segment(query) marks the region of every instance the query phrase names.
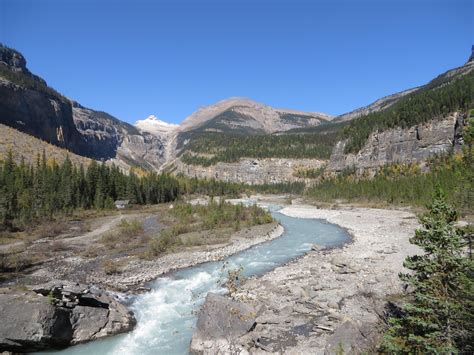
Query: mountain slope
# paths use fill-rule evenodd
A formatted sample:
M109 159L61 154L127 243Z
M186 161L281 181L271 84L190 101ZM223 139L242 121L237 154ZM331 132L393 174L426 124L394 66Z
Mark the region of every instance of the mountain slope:
M435 155L458 149L463 141L462 137L467 109L474 107L474 98L472 94L474 86L474 64L472 59L463 66L446 72L421 87L380 99L373 107L360 109L354 113L354 118L345 120L338 118L324 124L307 128L299 128L276 134L232 135L228 132L220 133L205 131L190 138L176 164L178 171L188 176L214 177L228 181L245 181L246 177L252 176L253 181L260 183L299 181L299 176L312 176L316 178L323 173L318 164L312 161L313 167L304 166L303 162L309 159L326 161L326 172L330 174L344 172L349 169L355 169L359 172L371 174L383 166L396 163L423 163ZM289 165L294 167L294 174L282 173ZM306 169L306 174L299 174L297 169Z
M246 98L237 98L237 97L220 101L215 104L202 108L195 112L184 120L180 126L180 131L184 132L198 129L224 132L236 130L251 133L255 131L263 133L273 133L303 126L308 127L317 125L324 121L329 121L332 117L326 114L320 113L303 112L294 110L276 109L264 104L256 102Z
M79 155L99 160L111 160L123 168L138 167L156 171L164 162L165 139L155 134L141 131L135 127L118 119L107 113L86 108L78 103L63 96L47 85L46 81L33 74L27 69L25 58L18 52L0 44L0 122L52 144L66 149Z
M453 80L472 71L474 64L474 50L468 61L462 66L448 71L440 75L436 78L432 80L427 84L419 87L409 89L390 95L381 98L366 106L338 116L334 120L334 122L340 122L347 121L373 113L382 111L390 107L406 96L421 91L436 88L448 83Z
M56 160L56 162L61 163L68 156L73 164L78 165L88 166L91 160L68 151L67 150L48 143L35 137L10 127L0 124L0 161L5 159L9 151L12 151L14 160L18 163L23 159L28 164L35 164L37 160L37 156L44 151L47 158Z
M74 124L71 106L68 99L47 86L44 80L32 74L26 67L26 61L21 54L0 44L0 122L53 144L70 150L82 155L86 155L88 148Z

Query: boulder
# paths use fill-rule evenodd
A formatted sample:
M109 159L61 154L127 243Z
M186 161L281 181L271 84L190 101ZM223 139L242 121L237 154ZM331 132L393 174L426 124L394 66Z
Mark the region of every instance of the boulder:
M0 313L2 316L2 322L0 326L0 351L23 352L30 352L54 348L61 348L70 344L73 336L73 332L70 319L70 312L66 309L60 308L50 304L47 298L36 294L0 294Z
M250 331L255 326L256 310L252 306L233 300L228 297L215 294L209 293L199 314L196 329L193 335L189 351L193 354L207 354L224 353L229 352L231 348L235 348L236 344L231 344L229 339L236 339Z
M134 316L126 307L104 293L80 284L74 284L55 281L44 285L36 286L29 292L0 294L0 313L3 321L0 325L0 351L23 352L29 352L63 348L73 344L81 343L111 335L125 332L133 329L136 323Z

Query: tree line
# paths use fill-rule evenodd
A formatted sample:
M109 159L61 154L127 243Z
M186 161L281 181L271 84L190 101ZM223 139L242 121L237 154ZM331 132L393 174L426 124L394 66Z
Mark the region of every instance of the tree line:
M248 136L208 132L200 135L188 143L185 152L181 155L181 159L185 164L194 165L209 166L221 162L235 162L244 157L257 158L273 158L271 157L300 159L304 158L327 159L329 158L337 136L337 131L325 131L320 133L292 134L252 135ZM190 152L208 154L213 156L201 156L189 153Z
M0 228L22 228L29 224L52 217L58 213L69 213L76 209L104 209L113 208L115 199L127 199L136 204L149 204L172 201L178 198L180 192L179 181L174 177L167 175L159 175L152 173L139 177L132 172L128 175L121 172L118 167L92 161L88 167L72 165L68 155L60 165L53 159L48 160L45 153L38 155L35 164L26 164L24 159L17 165L10 150L0 167Z

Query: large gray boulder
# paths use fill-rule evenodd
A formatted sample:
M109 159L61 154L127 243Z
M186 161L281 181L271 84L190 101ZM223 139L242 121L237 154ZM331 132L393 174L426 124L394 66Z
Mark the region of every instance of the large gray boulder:
M0 294L0 313L2 316L2 321L0 325L0 351L27 352L42 350L50 348L60 348L69 345L72 338L73 333L68 310L53 305L49 303L47 298L36 294L28 293L24 294Z
M64 348L71 345L85 342L128 331L135 327L136 321L132 313L127 308L99 289L88 288L87 286L65 282L54 282L48 284L35 287L30 291L25 292L11 291L0 295L0 312L2 319L0 326L0 351L25 352Z
M252 306L233 300L228 297L215 294L209 293L199 314L196 330L193 335L189 351L193 354L205 354L228 353L240 346L232 342L248 332L255 326L256 311Z

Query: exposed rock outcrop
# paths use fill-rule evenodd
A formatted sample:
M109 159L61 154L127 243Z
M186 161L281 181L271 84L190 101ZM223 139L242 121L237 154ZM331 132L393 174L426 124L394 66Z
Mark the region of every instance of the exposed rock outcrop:
M131 330L135 326L136 321L132 313L124 306L106 294L102 290L68 282L60 282L56 281L43 285L34 287L28 292L17 292L0 294L0 311L2 315L3 325L0 329L0 351L23 352L30 352L51 349L58 349L71 345L97 339Z
M243 158L235 163L229 163L219 162L214 165L206 167L198 165L189 165L185 164L178 159L174 163L176 168L175 173L181 173L187 176L192 177L214 179L222 181L252 184L267 184L304 181L304 179L299 178L294 175L298 168L310 168L312 169L319 168L325 165L325 161L314 159L296 159L274 158L259 159Z
M383 132L375 132L371 134L363 148L356 154L345 154L344 151L347 141L339 141L334 148L329 162L327 166L327 171L334 172L340 172L347 168L355 168L360 171L373 170L388 164L399 163L421 162L437 154L445 153L451 149L459 147L462 142L462 137L460 133L464 124L464 115L460 113L454 113L441 120L434 120L424 124L414 126L406 129L400 128L391 129Z
M1 76L0 77L0 123L4 124L44 140L59 147L66 148L83 156L86 148L85 142L75 127L72 116L72 109L70 103L64 98L53 94L47 91L38 90L19 85Z
M72 102L73 106L73 116L75 125L86 141L90 151L90 155L99 160L110 160L119 166L126 170L134 166L143 168L149 170L157 170L165 161L165 147L166 139L158 134L151 133L143 131L104 112L93 110L82 106L76 102Z
M244 303L232 300L226 296L210 293L206 297L205 302L200 311L195 332L193 335L189 351L193 354L207 354L230 353L240 346L232 342L249 331L253 328L255 323L256 311L253 307Z

